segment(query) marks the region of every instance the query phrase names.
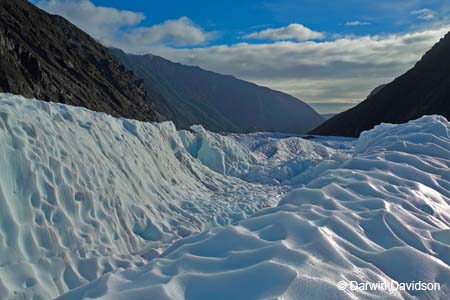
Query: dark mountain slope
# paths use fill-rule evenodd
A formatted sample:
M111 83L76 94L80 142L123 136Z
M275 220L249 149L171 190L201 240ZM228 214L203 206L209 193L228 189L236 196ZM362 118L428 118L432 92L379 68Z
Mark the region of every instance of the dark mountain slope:
M105 112L115 116L120 116L142 120L157 120L157 114L149 97L142 86L142 82L136 82L133 73L115 60L108 50L62 17L50 15L24 0L0 0L0 92L7 92L54 102L58 102L87 107L92 110Z
M194 124L200 124L211 131L240 132L263 131L273 131L295 133L304 133L320 124L324 120L312 108L292 96L228 76L204 70L198 67L188 66L172 62L157 56L149 55L129 55L118 49L109 49L119 61L135 72L136 76L144 80L145 87L154 98L158 111L174 122L180 128L186 128Z
M412 69L371 95L364 101L355 107L332 118L312 131L313 135L358 136L362 131L370 129L383 122L394 123L403 123L420 117L424 115L438 114L450 119L450 32L428 52L423 57Z

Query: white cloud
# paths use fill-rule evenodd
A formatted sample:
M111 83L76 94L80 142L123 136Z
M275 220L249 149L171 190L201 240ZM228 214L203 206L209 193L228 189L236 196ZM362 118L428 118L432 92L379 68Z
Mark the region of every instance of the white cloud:
M111 44L113 41L118 30L124 27L134 26L146 18L142 13L123 10L118 10L114 8L95 6L90 0L36 0L36 5L50 13L64 16L70 21L97 39L107 44Z
M314 31L308 28L301 24L294 23L287 26L288 27L274 28L270 28L262 31L251 33L243 37L249 39L276 40L293 40L302 41L320 39L324 38L324 33Z
M417 19L426 20L432 20L436 18L436 12L430 9L424 8L425 9L415 10L410 13L414 15L415 15Z
M368 25L372 24L370 22L360 21L349 21L351 22L347 22L343 25L348 26L361 26Z
M175 20L168 20L161 24L148 27L142 27L134 29L128 34L128 38L134 43L140 43L140 46L149 45L162 45L160 44L179 46L198 45L203 44L213 37L214 33L208 33L194 23L187 17L182 17Z
M134 12L106 7L96 6L89 0L37 0L36 5L50 13L61 15L88 33L107 46L126 47L140 49L156 45L189 46L202 44L214 37L214 33L205 32L202 28L193 23L189 18L183 17L173 20L168 20L163 23L149 27L138 26L145 18L144 14L138 12Z

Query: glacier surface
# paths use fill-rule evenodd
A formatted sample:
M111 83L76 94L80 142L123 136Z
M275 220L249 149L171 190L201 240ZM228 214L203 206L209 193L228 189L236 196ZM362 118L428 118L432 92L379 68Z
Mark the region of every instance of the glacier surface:
M348 144L341 147L343 154L333 161L320 163L306 169L306 174L296 181L299 185L284 197L277 206L260 210L252 216L224 228L217 227L179 240L146 265L108 273L86 285L73 290L58 299L63 300L95 299L164 300L249 300L253 299L280 300L306 299L310 300L357 299L450 299L450 125L443 117L427 116L406 124L396 125L383 124L363 134L355 143L353 152ZM225 149L219 140L209 142L203 149L215 155L203 158L202 146L187 134L181 139L193 155L220 173L243 178L266 171L266 165L252 169L259 159L239 151L231 152ZM393 281L406 284L416 282L430 283L440 287L433 290L403 290L393 289L361 290L339 289L338 283L389 283ZM276 181L283 182L299 176L290 176L286 173ZM228 164L233 158L242 156L242 163ZM246 137L233 138L232 143Z
M8 94L0 94L0 300L28 299L37 300L52 299L72 289L88 283L113 270L133 268L145 265L175 241L192 234L227 225L245 218L261 208L275 206L284 194L301 184L301 174L315 165L331 164L348 156L330 146L297 138L290 140L285 137L267 136L255 138L265 147L254 150L245 136L222 136L210 133L197 126L191 131L177 131L172 123L146 123L116 118L82 108L33 100ZM288 149L282 143L287 143L292 146Z

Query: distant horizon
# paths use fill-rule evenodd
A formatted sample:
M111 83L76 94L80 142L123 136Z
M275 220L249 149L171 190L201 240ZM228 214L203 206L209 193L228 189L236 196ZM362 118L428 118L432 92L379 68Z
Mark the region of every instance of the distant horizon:
M305 102L321 115L335 115L347 110L357 105L359 103L343 102Z
M229 74L248 81L290 94L314 107L321 114L338 113L364 100L373 89L382 84L388 83L408 70L437 42L450 30L450 2L442 0L430 1L419 0L415 1L385 0L376 1L361 0L356 7L351 0L346 0L336 3L323 0L315 1L274 0L265 2L245 0L238 7L230 3L212 3L202 0L197 0L186 3L180 0L169 0L156 5L135 0L124 1L114 0L35 0L30 1L50 13L62 15L105 45L119 48L129 53L158 55L175 62L191 65L197 65L205 69L224 74Z

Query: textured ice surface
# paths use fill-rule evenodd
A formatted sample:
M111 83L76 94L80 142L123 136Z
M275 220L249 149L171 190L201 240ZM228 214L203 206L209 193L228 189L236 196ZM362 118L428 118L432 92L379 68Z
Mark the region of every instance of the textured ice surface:
M199 300L304 299L313 300L350 299L450 299L450 125L443 117L428 116L402 125L381 125L363 134L356 143L355 152L351 157L326 168L320 164L308 171L318 175L301 178L304 185L288 194L277 207L264 209L232 226L213 229L178 241L144 267L112 272L58 299L71 300L87 299L172 300ZM337 283L342 280L364 282L389 282L393 280L405 283L416 282L439 283L441 289L433 292L384 290L372 291L342 291L337 288ZM217 167L221 166L218 153L205 162Z
M153 124L113 118L105 114L91 112L85 109L37 101L0 93L0 300L20 299L47 300L95 279L104 273L116 269L143 265L176 240L194 233L240 220L261 208L276 205L282 195L290 186L266 183L268 176L248 182L238 178L247 178L245 169L270 171L270 164L262 164L260 155L232 137L224 137L206 132L201 134L178 133L171 123ZM309 165L320 162L320 156L330 160L335 150L299 138L298 143L320 152ZM272 170L281 176L295 176L297 169L287 167L281 171ZM195 143L187 143L187 139L198 141L203 146L198 149L201 159L194 158ZM298 156L312 154L292 152L286 161ZM275 138L269 143L278 143ZM187 151L183 143L190 147Z
M266 184L287 185L291 186L299 183L297 176L307 174L306 171L320 163L327 164L343 160L348 157L348 152L343 149L333 149L347 145L346 150L353 150L353 139L346 139L336 143L326 139L328 145L324 146L319 142L312 142L297 136L282 134L265 133L243 134L233 134L225 136L207 131L202 127L197 125L191 127L191 131L179 131L181 140L191 155L213 170L225 175L237 177L246 181Z

